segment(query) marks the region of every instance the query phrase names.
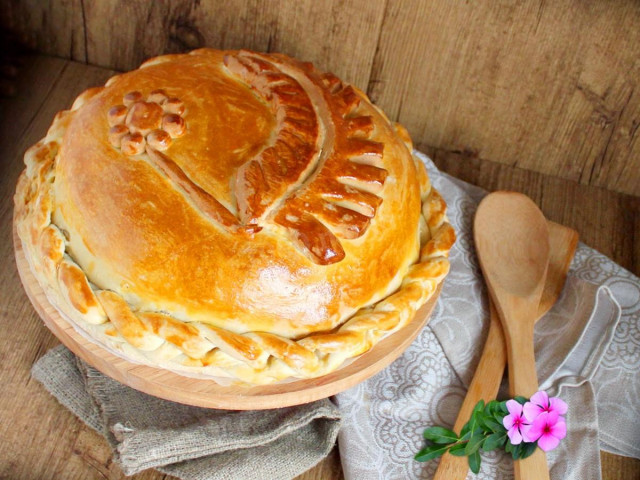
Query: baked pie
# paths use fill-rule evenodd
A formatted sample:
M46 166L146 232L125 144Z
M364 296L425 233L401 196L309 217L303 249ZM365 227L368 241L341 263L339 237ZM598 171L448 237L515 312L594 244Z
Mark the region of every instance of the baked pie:
M306 63L278 54L202 49L186 54L161 56L147 61L137 70L111 78L104 86L81 93L70 110L58 113L45 138L25 152L26 169L20 178L15 198L15 223L29 264L51 303L85 336L127 359L188 375L233 379L252 384L266 384L289 378L308 378L323 375L371 348L385 336L403 327L432 295L449 270L448 254L456 236L446 217L446 204L430 183L422 162L413 158L411 141L404 127L390 122L358 89Z

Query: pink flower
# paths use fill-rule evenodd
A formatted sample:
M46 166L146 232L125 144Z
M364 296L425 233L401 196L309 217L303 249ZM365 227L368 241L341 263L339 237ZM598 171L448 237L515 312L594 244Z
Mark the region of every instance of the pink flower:
M548 394L544 391L539 391L531 397L530 402L526 402L523 408L524 415L528 423L532 423L541 413L546 412L550 413L554 412L560 415L564 415L567 411L568 408L566 403L562 400L560 398L554 397L549 398Z
M527 433L529 426L529 424L523 414L523 406L515 400L510 400L506 402L506 406L509 412L510 413L503 418L503 426L507 429L507 433L511 443L514 445L519 445L522 441L529 442L529 437Z
M561 440L566 436L566 424L564 418L559 416L558 411L542 411L535 419L527 430L530 441L537 441L540 448L546 452L556 448Z

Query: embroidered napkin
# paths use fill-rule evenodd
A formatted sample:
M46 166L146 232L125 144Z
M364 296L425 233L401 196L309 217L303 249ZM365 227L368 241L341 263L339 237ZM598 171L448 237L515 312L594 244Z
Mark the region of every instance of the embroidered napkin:
M66 347L60 346L50 351L33 366L32 375L65 406L88 425L103 435L113 448L115 459L128 476L151 467L184 480L254 480L258 471L263 479L288 480L311 468L329 453L334 446L340 424L338 410L330 400L324 400L296 407L261 411L235 411L198 408L171 402L147 395L110 379L77 358Z
M452 266L430 322L401 358L375 377L336 397L343 419L338 441L346 480L426 479L433 477L438 461L419 463L412 458L423 445L422 430L431 425L452 426L478 362L488 327L487 295L473 247L472 223L477 204L487 192L438 171L432 162L422 154L415 153L426 165L433 183L448 203L448 216L459 237L451 256ZM595 251L581 244L573 261L565 289L557 304L536 326L536 358L541 387L563 398L570 405L567 417L568 434L557 449L547 455L552 479L601 479L599 449L640 458L640 430L638 397L640 393L640 280ZM483 456L480 475L468 474L470 479L509 479L513 477L511 457L495 451Z

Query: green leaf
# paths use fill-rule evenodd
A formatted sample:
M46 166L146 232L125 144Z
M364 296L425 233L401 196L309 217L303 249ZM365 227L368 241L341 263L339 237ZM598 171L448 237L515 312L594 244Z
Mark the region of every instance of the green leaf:
M476 405L473 410L472 412L472 416L475 414L479 413L477 412L482 412L485 406L485 404L484 400L480 400Z
M451 455L458 456L466 456L465 450L466 444L467 443L458 443L450 447L449 452Z
M475 474L479 474L481 460L479 452L480 451L476 451L476 452L468 457L468 461L470 470Z
M521 443L517 445L514 445L512 450L511 453L512 459L515 460L521 458L522 452L522 443Z
M494 450L500 447L504 444L507 437L506 433L494 433L494 434L487 436L482 445L482 449L487 452Z
M500 411L494 413L494 419L499 423L502 425L503 419L507 414L504 413Z
M478 417L482 412L484 408L484 400L480 400L473 409L469 423L469 430L471 433L472 438L478 429Z
M488 430L488 429L485 423L485 418L484 411L483 411L476 413L475 419L477 428L482 431L484 431Z
M509 440L505 445L505 452L508 453L512 453L514 448L514 446Z
M489 430L495 433L501 433L506 432L506 430L502 423L495 420L494 418L490 417L491 418L486 418L484 421Z
M465 451L467 455L471 455L477 451L481 446L484 440L484 436L481 432L477 432L472 435L465 447Z
M467 435L470 431L470 422L467 422L463 427L461 430L460 435L460 439L463 439L465 435Z
M527 442L522 444L521 452L519 458L522 459L526 458L533 454L536 449L537 445L537 442Z
M449 445L431 445L425 447L416 454L414 458L420 462L425 462L439 457L445 453L449 447Z
M508 410L508 408L506 406L506 401L502 401L504 402L500 402L499 407L500 410L503 414L503 416L509 413Z
M449 444L454 443L458 441L458 436L452 431L448 429L441 427L431 427L424 430L423 434L424 438L433 442L437 444Z
M485 409L481 412L477 414L477 421L480 428L486 433L494 433L496 426L500 427L499 426L491 414Z
M477 434L482 432L478 425L476 418L472 418L470 422L470 428L469 433L471 438L472 437Z
M513 398L519 403L523 405L530 400L522 396L517 396Z
M496 400L491 400L493 401L488 402L485 407L485 414L486 416L493 417L496 412L500 410L500 402Z

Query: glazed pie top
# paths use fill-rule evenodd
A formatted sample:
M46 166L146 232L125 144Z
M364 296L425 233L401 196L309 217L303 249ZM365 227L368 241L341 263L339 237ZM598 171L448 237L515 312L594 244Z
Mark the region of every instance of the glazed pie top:
M46 137L25 154L26 167L16 192L16 224L29 262L50 301L79 328L102 345L130 359L186 373L234 377L250 383L267 383L290 377L312 377L330 372L347 359L370 349L381 337L402 327L435 290L448 271L448 252L456 236L446 220L444 202L430 184L422 162L412 159L410 139L402 127L392 124L359 90L311 66L282 55L202 49L189 54L158 57L79 96L71 110L59 113Z

